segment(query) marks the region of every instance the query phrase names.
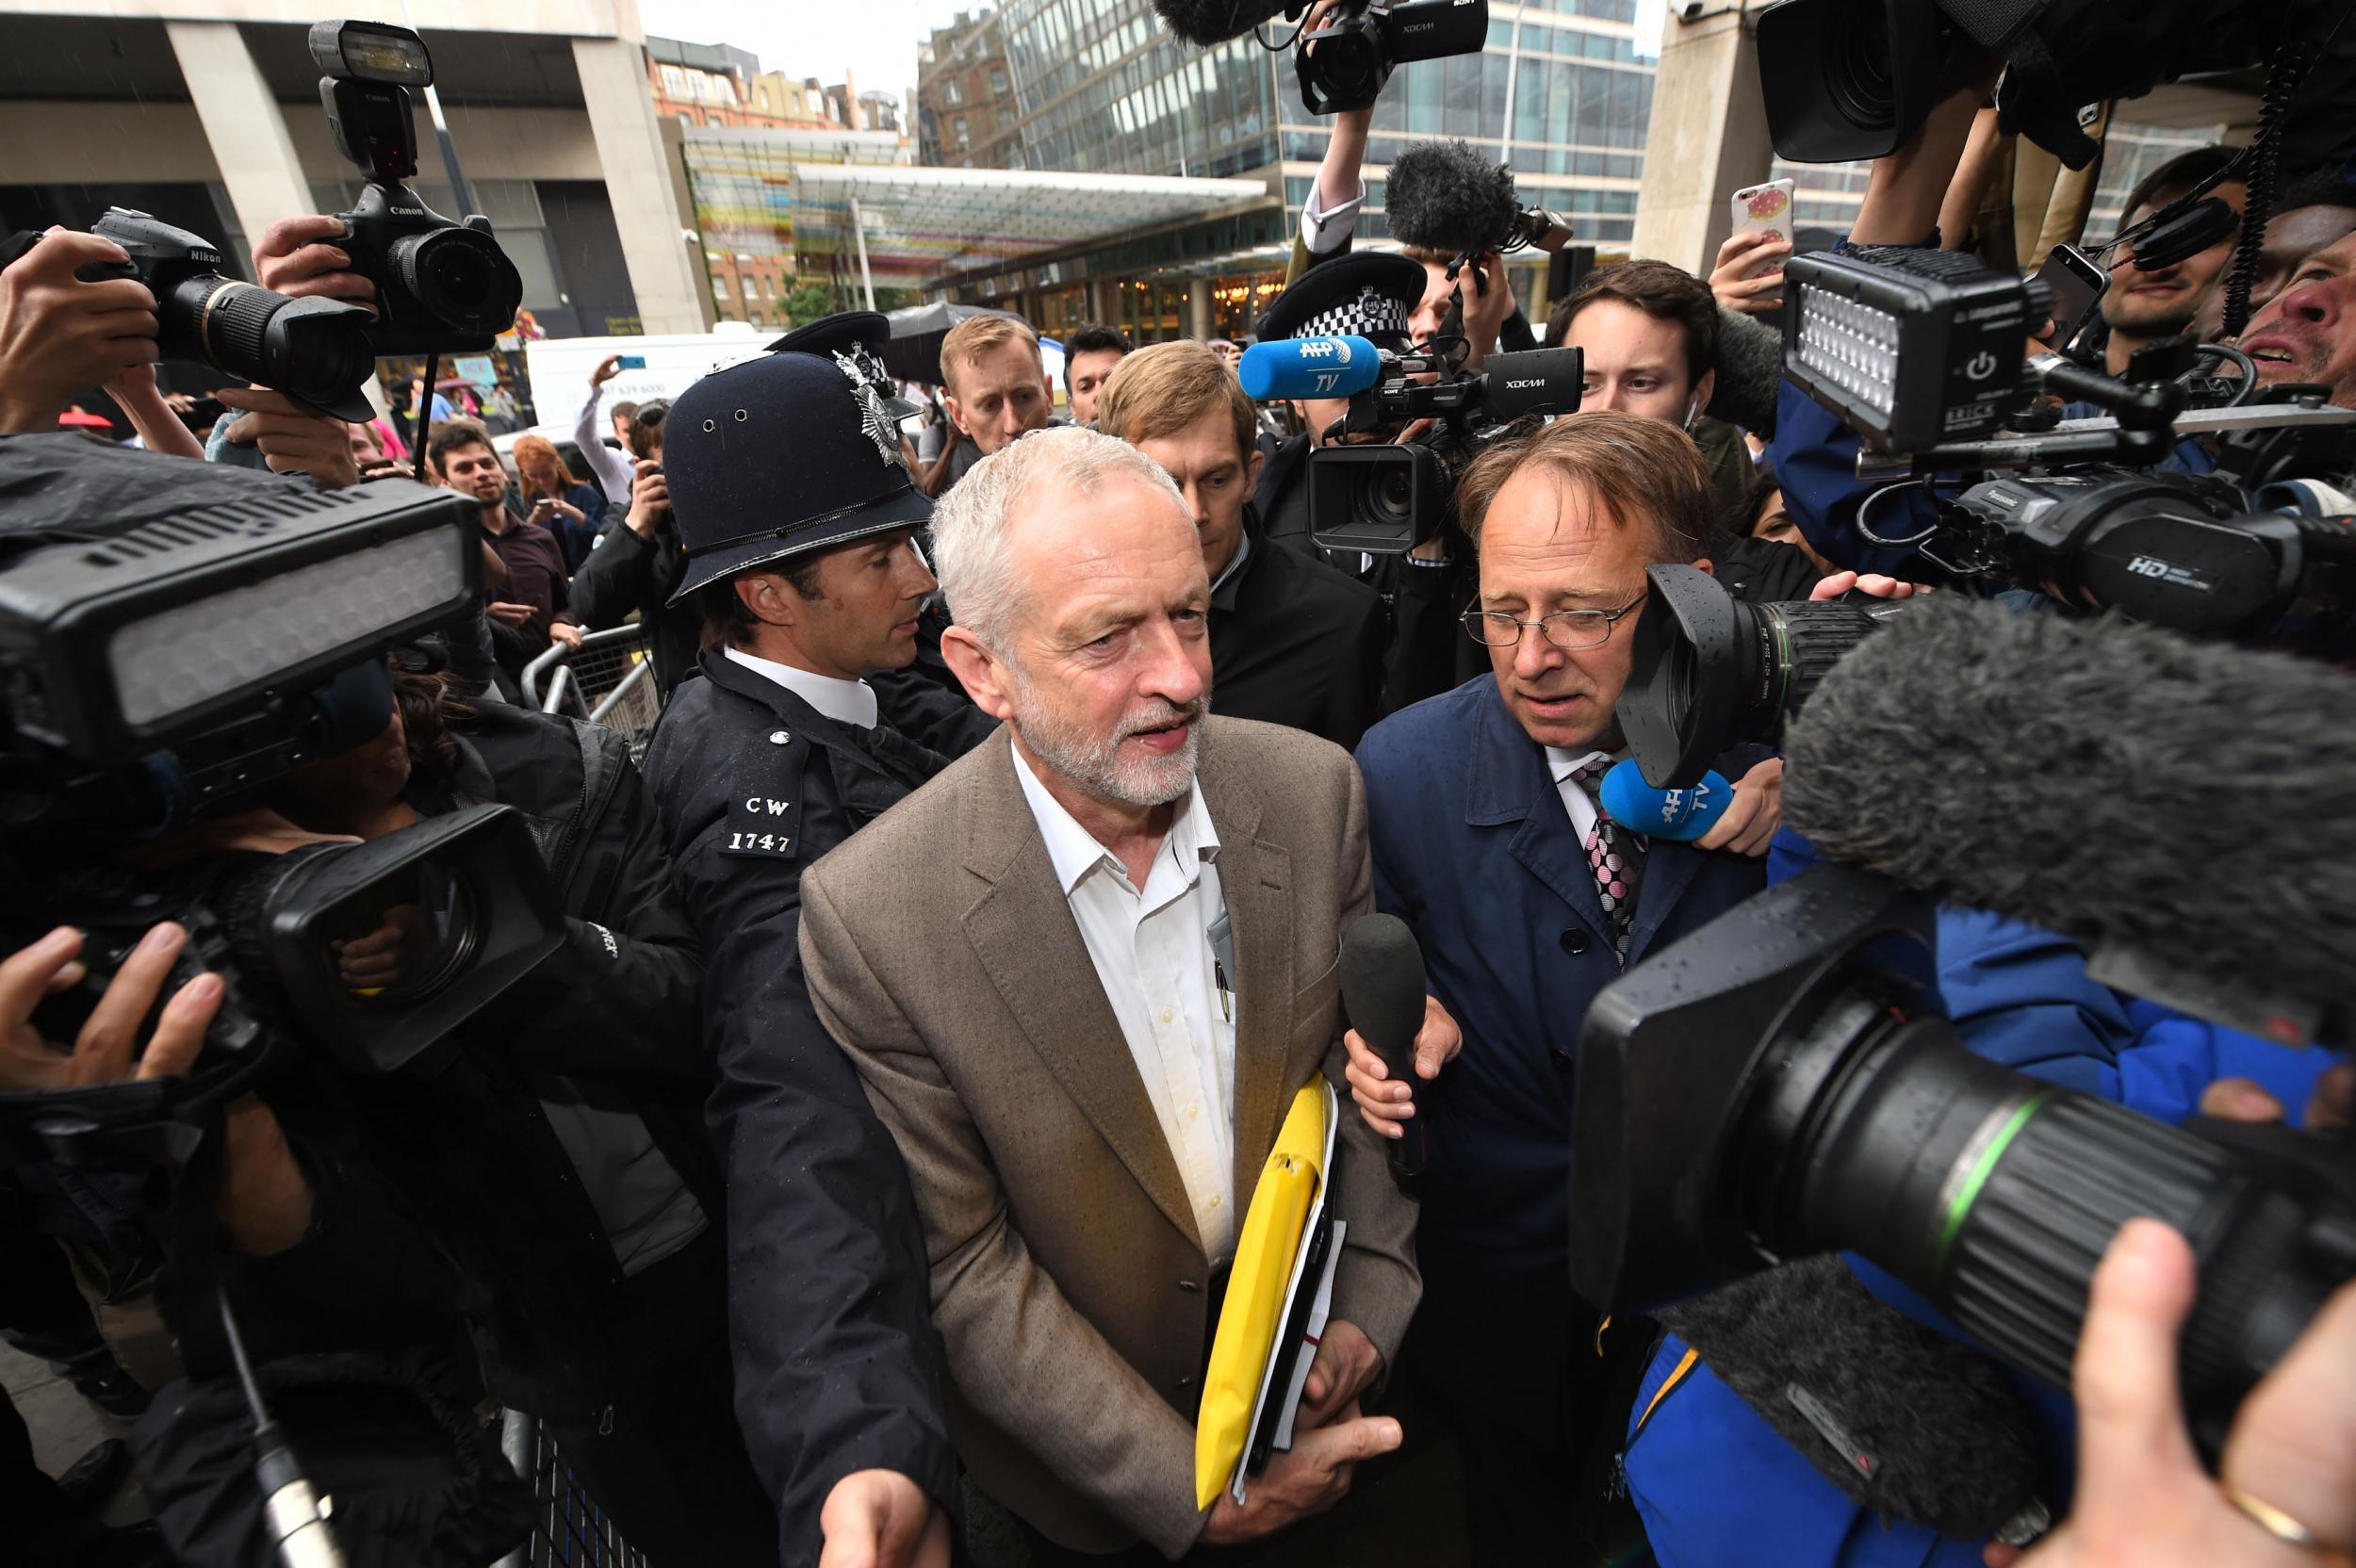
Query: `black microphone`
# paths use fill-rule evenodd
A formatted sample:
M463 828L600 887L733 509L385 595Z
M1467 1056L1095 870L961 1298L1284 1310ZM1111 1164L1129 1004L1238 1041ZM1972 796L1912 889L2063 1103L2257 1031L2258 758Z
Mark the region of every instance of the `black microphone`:
M1344 934L1339 961L1341 997L1346 1020L1383 1061L1391 1080L1408 1085L1412 1092L1415 1085L1414 1043L1425 1018L1425 969L1420 950L1410 928L1398 917L1377 913L1358 918ZM1395 1180L1405 1189L1421 1177L1430 1150L1424 1119L1418 1114L1402 1124L1403 1136L1390 1142L1389 1157Z
M1153 6L1169 30L1188 43L1206 48L1243 34L1284 11L1304 9L1308 0L1152 0Z
M1411 144L1389 165L1383 200L1390 233L1400 244L1453 256L1481 254L1504 249L1515 235L1522 218L1513 171L1459 140L1432 140Z
M1837 1255L1799 1260L1653 1313L1658 1321L1684 1339L1716 1375L1846 1494L1878 1514L1928 1526L1954 1539L2024 1542L2050 1521L2035 1494L2038 1475L2037 1435L2026 1404L1994 1361L1906 1315L1872 1294Z
M2356 677L2320 663L2123 623L2015 611L1942 594L1894 617L1839 662L1786 731L1785 819L1824 854L1956 905L2006 913L2068 937L2088 950L2090 972L2108 985L2278 1040L2342 1044L2356 1015L2356 815L2345 799L2356 772Z

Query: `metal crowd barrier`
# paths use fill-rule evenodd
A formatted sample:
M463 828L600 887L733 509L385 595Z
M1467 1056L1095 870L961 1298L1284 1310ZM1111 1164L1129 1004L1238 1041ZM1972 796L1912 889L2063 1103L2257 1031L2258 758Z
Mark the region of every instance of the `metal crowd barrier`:
M494 1566L502 1568L648 1568L646 1557L630 1547L584 1490L575 1483L555 1439L535 1417L510 1408L502 1416L501 1448L533 1490L536 1512L530 1541Z
M663 707L650 655L650 632L638 624L585 634L578 651L558 644L528 663L520 679L527 702L546 711L585 712L589 721L614 728L629 739L633 758L642 758Z

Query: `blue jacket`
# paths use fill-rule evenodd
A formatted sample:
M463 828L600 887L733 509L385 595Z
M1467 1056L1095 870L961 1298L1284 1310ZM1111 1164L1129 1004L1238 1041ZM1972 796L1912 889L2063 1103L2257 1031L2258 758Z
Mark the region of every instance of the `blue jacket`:
M1434 1150L1424 1187L1417 1242L1426 1282L1418 1349L1433 1380L1473 1414L1547 1446L1562 1441L1562 1390L1576 1307L1567 1280L1569 1071L1589 1002L1621 972L1583 851L1538 746L1509 714L1489 674L1408 708L1370 728L1356 754L1366 786L1377 906L1409 923L1423 950L1430 988L1464 1029L1464 1052L1418 1098ZM1657 841L1645 865L1630 942L1630 960L1695 929L1765 886L1760 861ZM1747 760L1721 760L1719 772L1739 777Z
M1625 1466L1628 1487L1661 1568L1979 1568L1981 1543L1946 1540L1922 1526L1883 1524L1852 1501L1699 1362L1676 1378L1687 1348L1671 1335L1656 1354L1634 1400ZM1940 908L1938 928L1940 988L1960 1034L1974 1052L2015 1069L2119 1102L2171 1123L2192 1113L2202 1086L2221 1076L2255 1077L2297 1114L2332 1056L2321 1051L2294 1051L2111 991L2087 977L2081 951L2061 938L1988 912ZM2016 1378L2038 1423L2048 1473L2039 1494L2058 1517L2074 1480L2074 1419L2065 1396ZM1923 1299L1881 1271L1852 1257L1860 1278L1882 1298L1951 1333L1960 1333ZM1773 880L1793 874L1810 858L1805 842L1787 831L1778 835L1769 864Z

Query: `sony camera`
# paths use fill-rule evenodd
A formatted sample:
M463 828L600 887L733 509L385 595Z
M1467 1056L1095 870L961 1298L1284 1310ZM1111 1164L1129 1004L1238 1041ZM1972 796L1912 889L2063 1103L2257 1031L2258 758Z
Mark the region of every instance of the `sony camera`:
M458 222L433 211L403 183L417 174L417 141L409 88L432 85L431 56L416 32L387 24L347 21L316 24L309 32L309 51L324 74L319 91L338 149L366 173L369 183L355 207L340 215L353 269L376 285L378 317L371 335L380 355L481 352L512 325L522 298L521 275L497 244L489 219L476 213Z
M1336 8L1318 30L1297 39L1296 72L1305 107L1314 115L1326 115L1372 107L1398 64L1480 52L1486 44L1489 18L1488 0L1354 0Z
M1430 539L1453 519L1457 483L1484 439L1525 416L1577 410L1581 395L1583 358L1576 347L1496 353L1475 373L1452 373L1441 354L1379 355L1383 378L1352 394L1340 439L1312 451L1307 464L1310 530L1320 548L1380 554L1404 552ZM1422 418L1437 421L1427 434L1404 442L1388 439ZM1350 435L1376 436L1378 444L1350 445Z
M2243 1396L2272 1367L2334 1290L2356 1273L2356 1167L2346 1147L2283 1129L2198 1119L2179 1129L2091 1096L2030 1078L1972 1054L1942 1015L1935 987L1932 905L1863 870L1826 864L1768 890L1630 971L1597 995L1587 1016L1575 1081L1570 1257L1576 1289L1606 1313L1653 1309L1803 1256L1854 1250L1922 1293L1996 1356L2066 1391L2091 1274L2119 1225L2139 1215L2160 1217L2190 1240L2201 1268L2200 1297L2182 1338L2184 1407L2196 1436L2215 1453Z
M222 254L210 241L137 210L111 206L90 231L119 245L130 258L123 263L90 262L76 271L86 282L107 277L135 277L155 298L158 357L200 362L233 377L267 385L320 411L350 421L366 421L373 413L360 390L374 369L367 310L341 301L290 298L224 273Z

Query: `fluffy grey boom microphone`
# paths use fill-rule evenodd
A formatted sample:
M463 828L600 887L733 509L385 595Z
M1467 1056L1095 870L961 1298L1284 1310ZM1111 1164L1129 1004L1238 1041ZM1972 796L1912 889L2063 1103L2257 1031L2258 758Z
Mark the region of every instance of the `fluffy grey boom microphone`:
M1903 1315L1873 1295L1838 1257L1797 1261L1655 1313L1657 1319L1687 1341L1715 1374L1848 1495L1879 1515L1928 1526L1955 1540L2024 1539L2015 1523L2036 1521L2038 1455L2033 1421L2022 1398L1991 1361Z
M2119 621L2074 619L1939 596L1893 618L1837 664L1787 729L1786 819L1823 853L1955 904L2008 914L2077 940L2107 984L2209 1015L2220 995L2243 1006L2219 1020L2282 1037L2324 1021L2345 1028L2356 988L2356 675L2287 656L2192 640Z
M1206 48L1241 35L1287 9L1302 8L1307 0L1153 0L1153 6L1169 30L1188 43Z
M1431 250L1450 256L1482 253L1499 248L1521 211L1512 171L1459 140L1433 140L1410 144L1389 166L1383 199L1390 233L1401 245Z

